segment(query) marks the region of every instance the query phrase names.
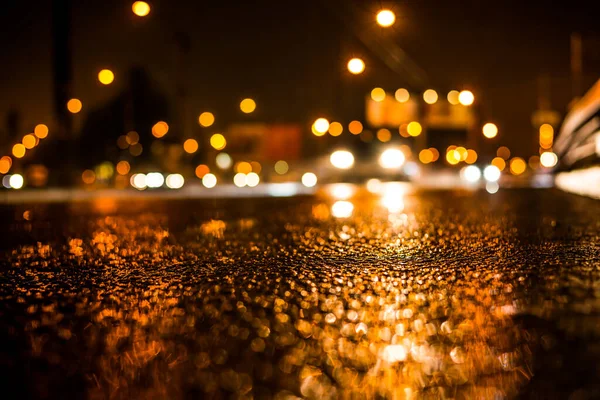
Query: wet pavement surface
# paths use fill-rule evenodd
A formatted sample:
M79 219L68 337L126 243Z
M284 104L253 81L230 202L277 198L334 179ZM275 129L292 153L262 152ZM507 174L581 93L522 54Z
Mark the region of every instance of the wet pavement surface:
M392 188L381 196L357 193L341 203L326 195L292 198L115 202L104 200L68 204L0 206L2 236L0 287L0 379L2 398L179 399L189 398L432 399L444 398L465 399L591 399L600 397L600 203L554 190L501 190L495 194L455 190L411 193Z

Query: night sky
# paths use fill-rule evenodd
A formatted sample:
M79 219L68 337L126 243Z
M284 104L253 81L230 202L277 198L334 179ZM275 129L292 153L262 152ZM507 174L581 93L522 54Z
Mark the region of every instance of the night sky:
M570 98L569 63L569 36L572 31L582 32L584 48L583 63L586 87L597 79L600 68L600 6L584 1L442 1L414 0L399 2L354 1L353 8L345 0L338 3L360 11L355 17L363 22L350 27L327 1L149 1L153 11L147 19L140 19L131 13L131 1L116 0L94 1L73 1L73 96L82 99L85 111L76 118L83 120L85 112L100 106L121 91L129 67L143 65L160 89L170 95L174 94L177 72L175 33L185 33L190 38L190 51L185 57L185 84L193 121L201 111L212 110L222 124L239 118L238 101L248 96L256 99L259 107L253 119L271 121L303 121L322 113L344 121L352 117L348 108L336 108L341 96L358 95L377 85L393 92L398 87L411 87L408 79L392 72L357 39L357 32L365 30L395 42L427 73L428 85L444 95L450 89L472 89L480 103L484 118L495 121L501 129L497 142L515 149L520 156L535 154L537 139L530 122L531 112L536 108L537 80L541 73L550 76L552 108L563 112ZM30 130L33 124L52 121L51 40L51 1L28 2L9 0L4 2L1 14L3 61L1 65L0 128L3 132L6 112L13 106L20 111L23 130ZM397 22L389 31L375 27L374 15L381 6L389 7L397 14ZM351 56L362 56L368 65L364 76L352 77L345 71L345 63ZM112 86L104 87L97 82L97 72L104 67L114 70L117 78Z

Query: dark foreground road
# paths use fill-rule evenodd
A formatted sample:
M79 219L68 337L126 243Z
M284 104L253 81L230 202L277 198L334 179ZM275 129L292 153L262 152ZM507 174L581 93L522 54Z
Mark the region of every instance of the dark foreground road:
M177 399L181 398L330 399L336 398L575 399L600 398L600 203L552 190L502 190L494 195L456 191L413 193L400 198L398 192L384 200L366 195L351 199L354 208L349 219L332 216L332 199L325 197L205 201L141 201L118 203L108 200L71 204L0 207L2 236L0 286L0 374L2 398L112 398ZM351 212L349 203L337 203L334 213L339 216Z

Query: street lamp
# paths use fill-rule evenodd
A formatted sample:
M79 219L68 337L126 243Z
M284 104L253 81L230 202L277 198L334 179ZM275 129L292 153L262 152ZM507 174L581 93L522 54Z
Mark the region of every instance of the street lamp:
M389 27L393 25L395 21L395 15L391 10L387 9L384 9L379 11L376 17L376 20L379 25L383 27Z
M365 64L363 60L359 58L353 58L348 61L347 67L349 72L355 75L361 74L365 69Z

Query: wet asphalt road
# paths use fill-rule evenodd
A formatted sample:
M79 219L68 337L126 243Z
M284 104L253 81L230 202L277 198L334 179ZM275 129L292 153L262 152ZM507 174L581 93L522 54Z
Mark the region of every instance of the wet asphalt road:
M554 190L520 190L498 192L434 191L402 194L395 190L385 196L357 193L346 203L337 203L328 195L292 198L115 202L107 199L73 204L1 206L0 345L0 380L3 398L115 398L174 399L185 398L326 399L343 398L600 399L600 203Z

